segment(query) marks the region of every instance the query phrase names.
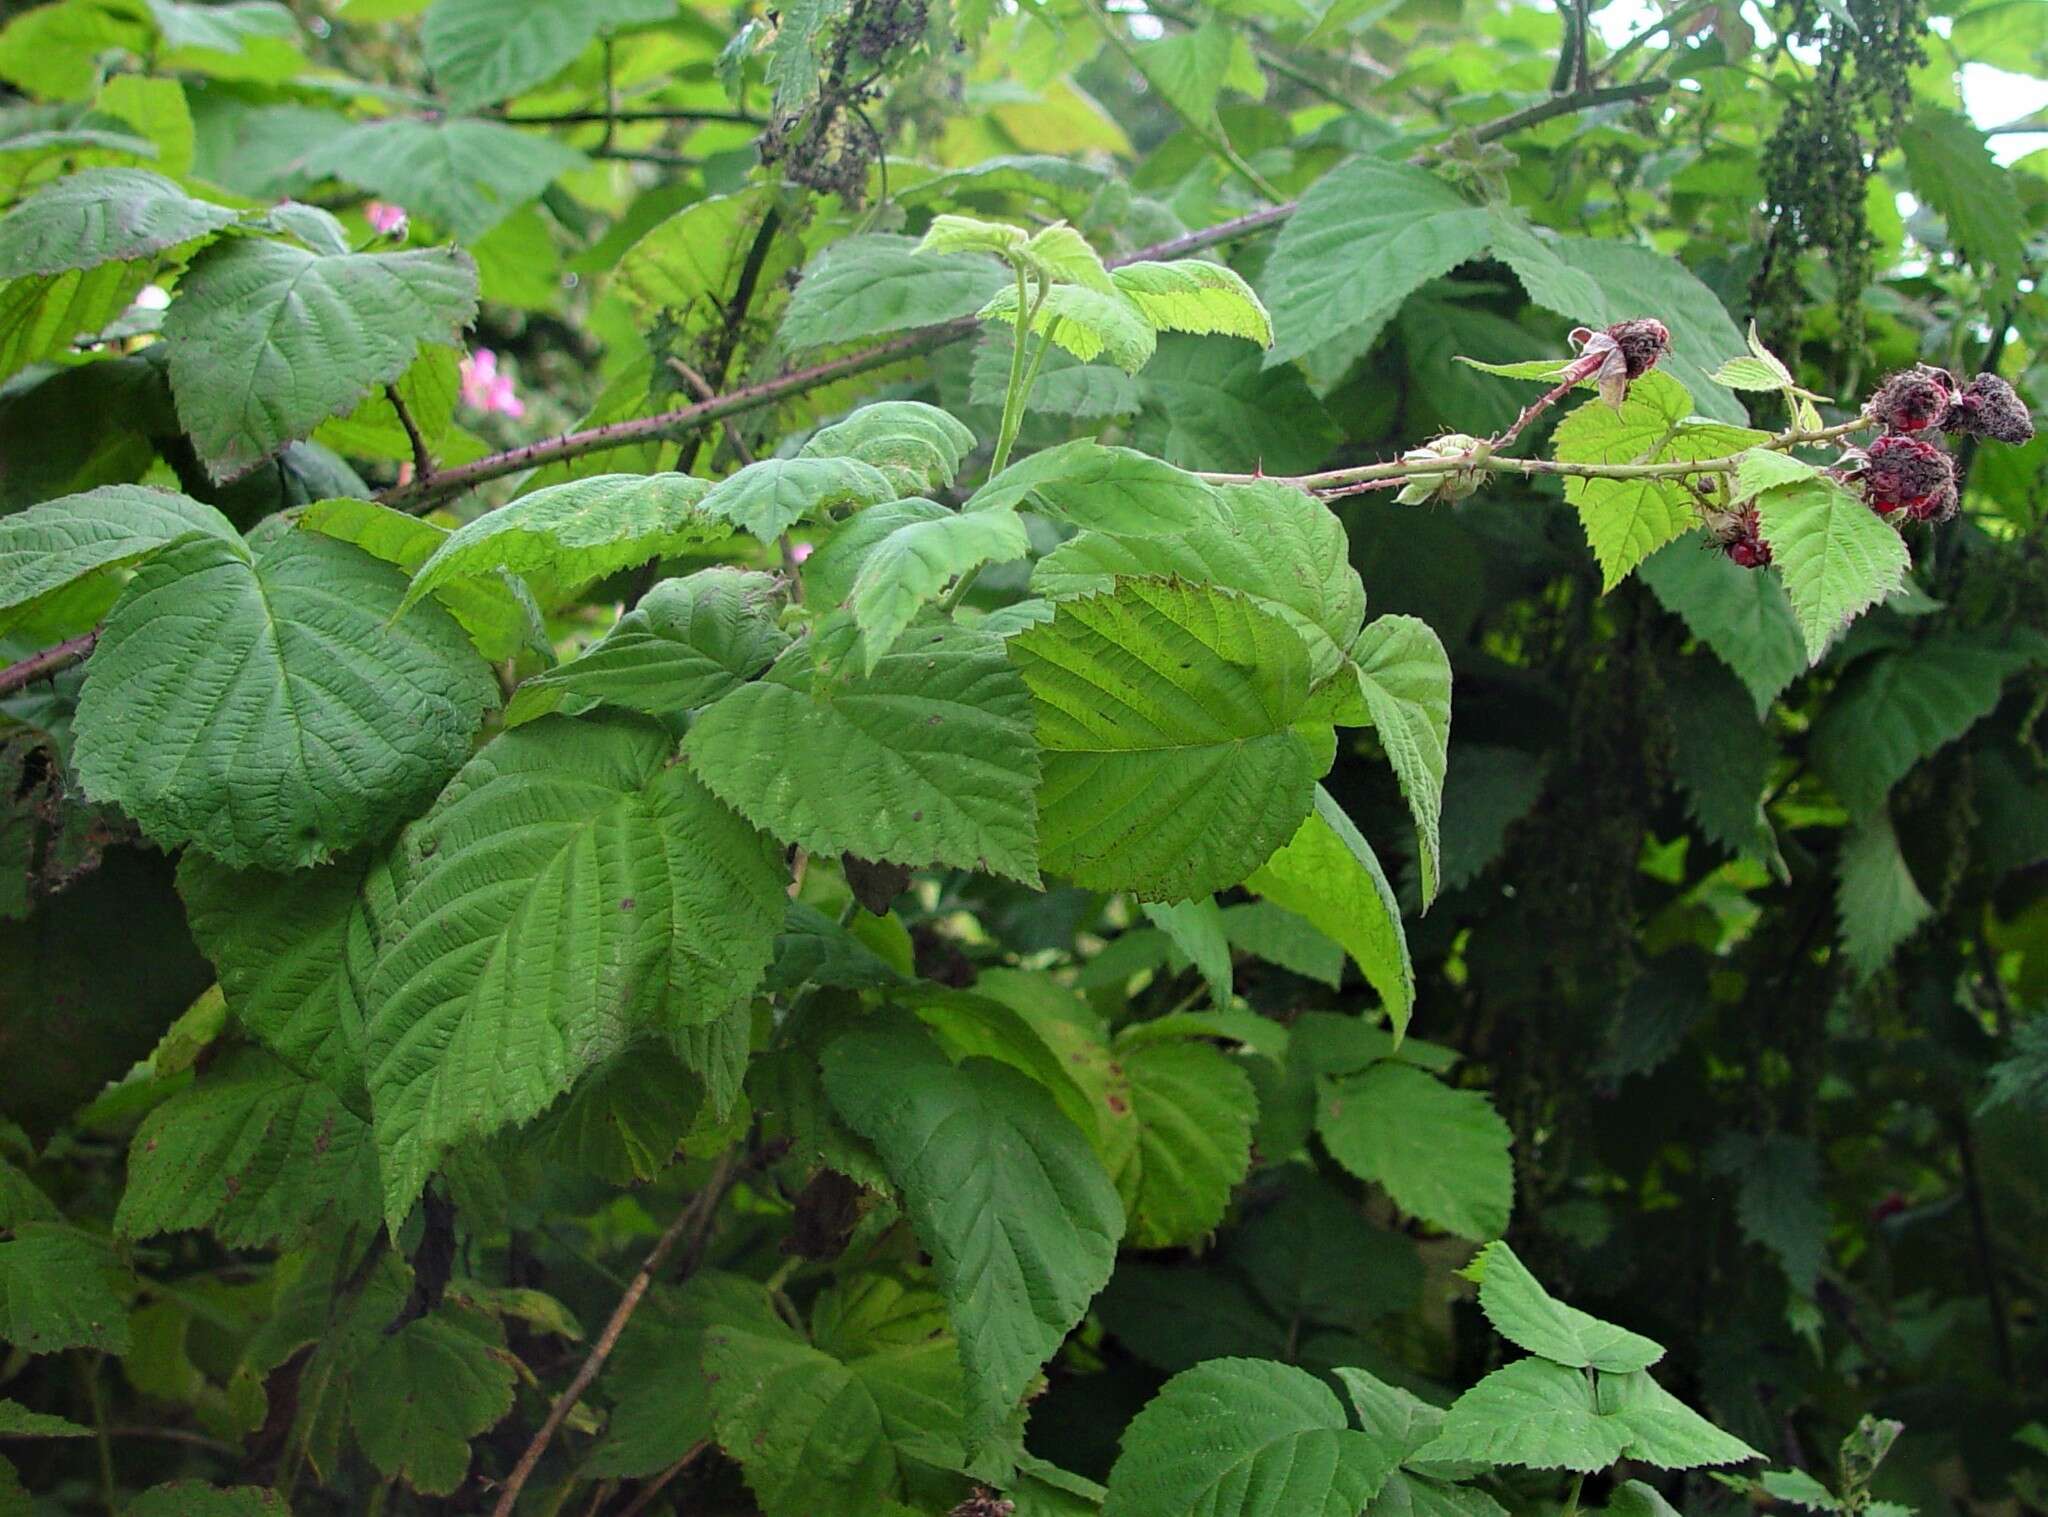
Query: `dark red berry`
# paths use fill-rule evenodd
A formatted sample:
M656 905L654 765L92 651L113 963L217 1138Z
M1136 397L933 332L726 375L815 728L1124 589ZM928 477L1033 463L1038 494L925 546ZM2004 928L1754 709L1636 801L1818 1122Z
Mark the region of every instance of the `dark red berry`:
M1955 481L1951 478L1924 500L1907 506L1907 515L1914 521L1943 523L1955 516L1959 507L1959 498Z
M2010 444L2026 443L2035 433L2029 409L2009 383L1992 374L1981 373L1967 383L1954 398L1942 423L1944 429L1953 434L1987 439Z
M1954 494L1953 462L1949 454L1933 443L1899 434L1887 434L1872 442L1860 471L1866 502L1882 516L1903 509L1919 518L1944 491Z
M1746 510L1721 518L1725 524L1721 529L1720 546L1725 555L1740 567L1747 569L1758 569L1772 562L1772 547L1761 537L1759 516L1755 507Z
M1871 412L1889 430L1908 433L1920 431L1939 424L1948 413L1954 394L1953 380L1945 371L1922 365L1915 368L1892 375L1877 392L1871 401Z
M1637 379L1648 373L1671 348L1670 333L1663 323L1651 318L1635 318L1615 323L1606 328L1606 334L1615 342L1624 363L1627 379Z

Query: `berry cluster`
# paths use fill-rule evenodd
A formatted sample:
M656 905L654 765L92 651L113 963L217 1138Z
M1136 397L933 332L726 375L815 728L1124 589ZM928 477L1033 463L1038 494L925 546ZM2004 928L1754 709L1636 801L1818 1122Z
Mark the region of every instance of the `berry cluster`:
M2035 433L2030 412L2011 385L1995 375L1983 372L1965 383L1946 370L1923 364L1891 376L1873 395L1865 414L1884 429L1866 449L1849 449L1842 462L1827 473L1858 490L1871 509L1882 517L1936 523L1950 520L1958 510L1959 496L1954 456L1927 434L1938 431L1954 436L2021 444ZM1770 562L1771 550L1760 536L1755 508L1720 513L1713 532L1723 552L1740 566L1754 569Z

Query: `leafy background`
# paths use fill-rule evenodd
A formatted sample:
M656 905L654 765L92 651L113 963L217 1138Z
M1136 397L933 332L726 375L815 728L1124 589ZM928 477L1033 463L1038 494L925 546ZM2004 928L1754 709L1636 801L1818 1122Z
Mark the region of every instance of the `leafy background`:
M2008 1511L2048 1502L2040 1154L2048 1130L2045 443L1962 449L1965 514L1913 539L1912 579L1843 635L1797 617L1782 585L1684 539L1685 505L1503 478L1453 509L1353 495L1334 506L1389 660L1440 640L1458 692L1437 832L1414 825L1415 766L1386 720L1343 733L1326 793L1379 850L1405 917L1412 984L1281 862L1206 907L1092 888L1078 850L963 855L938 820L894 861L925 866L901 892L833 857L892 858L873 804L784 819L816 859L794 905L750 827L775 801L762 757L816 730L801 680L760 679L786 634L750 611L780 534L813 508L965 493L1001 431L1011 332L971 320L1007 281L986 256L914 252L936 215L1072 225L1111 260L1190 236L1259 291L1275 338L1112 325L1072 283L1069 350L1054 350L1016 443L1024 464L1086 436L1208 471L1298 473L1509 424L1531 391L1453 360L1555 358L1570 325L1656 314L1693 408L1732 428L1776 401L1710 383L1750 320L1838 418L1886 372L1923 359L2039 387L2045 174L2021 118L2048 71L2048 6L2032 0L1571 9L1449 0L1023 6L798 0L773 12L647 0L11 1L0 5L0 187L41 207L0 234L0 651L9 663L105 626L93 661L0 702L1 1371L2 1511L489 1511L651 1246L689 1234L526 1485L521 1511L947 1512L983 1477L1031 1513L1196 1511L1555 1510L1583 1464L1589 1505L1886 1502ZM703 942L636 919L578 941L490 918L465 943L518 943L480 999L536 997L600 957L665 977L688 1037L650 1054L647 1005L566 979L543 1037L508 1052L458 1017L422 1058L413 966L373 951L396 920L425 963L434 892L569 853L562 837L503 826L525 806L654 848L604 854L605 888L640 894L706 828L736 921ZM1732 1457L1721 1443L1657 1444L1641 1365L1514 1327L1453 1270L1501 1234L1558 1295L1655 1341L1658 1379L1781 1470L1759 1491L1654 1471ZM332 637L379 649L375 686L317 686L304 723L329 738L307 788L250 769L234 713L304 684ZM984 560L968 608L995 611L1027 588L1001 523L933 542L930 593ZM1591 1364L1632 1388L1562 1427L1584 1445L1503 1448L1497 1429ZM1278 1465L1265 1508L1199 1488L1211 1405ZM563 757L559 725L516 725L442 795L499 684L524 679L505 723L610 704ZM940 409L910 443L819 432L872 399ZM1872 1487L1833 1454L1866 1411L1907 1424ZM864 606L863 628L912 617L820 547L806 581ZM961 1304L1027 1276L1042 1250L1056 1279L1025 1324ZM763 970L790 1023L759 1042L720 991ZM686 669L640 665L686 624L730 632ZM665 763L683 712L743 685L746 705L690 727L691 769ZM143 481L216 508L169 522L122 494ZM941 700L947 685L884 655L868 677ZM559 665L632 602L601 666ZM729 557L750 572L680 593L674 576ZM616 424L620 445L586 452L546 439ZM370 848L434 802L402 859ZM970 1112L979 1150L920 1141ZM1172 855L1242 841L1230 817ZM493 510L557 485L540 520ZM946 680L988 678L964 638ZM136 606L191 628L169 649ZM1413 1006L1399 1051L1373 1018Z

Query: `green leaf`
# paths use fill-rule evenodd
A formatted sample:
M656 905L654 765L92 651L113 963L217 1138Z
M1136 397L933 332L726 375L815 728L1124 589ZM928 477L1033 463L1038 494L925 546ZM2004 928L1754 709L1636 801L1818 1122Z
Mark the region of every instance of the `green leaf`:
M322 868L281 873L226 868L194 850L181 859L177 882L193 937L216 966L227 1007L238 1026L295 1071L324 1083L355 1113L368 1114L362 1059L365 987L375 964L378 925L394 907L397 884L388 860L355 857Z
M922 255L947 255L973 252L991 254L1008 260L1021 257L1031 236L1017 226L949 213L941 213L933 218L916 251Z
M1706 837L1733 854L1754 858L1782 876L1786 870L1773 828L1763 809L1763 796L1779 750L1736 679L1718 662L1690 659L1668 677L1668 709L1674 732L1673 773L1686 797L1688 809Z
M1002 268L976 254L939 255L922 252L914 239L884 234L849 237L829 244L808 266L783 315L780 333L783 346L795 351L835 346L968 316L979 310L1009 279Z
M1558 424L1552 448L1558 461L1621 464L1699 460L1727 455L1763 439L1764 435L1719 425L1687 425L1693 401L1679 382L1661 373L1651 373L1633 382L1619 411L1597 398L1589 400ZM1603 589L1610 589L1653 553L1699 523L1693 496L1678 479L1625 479L1567 477L1565 487L1603 571Z
M1415 821L1424 908L1435 897L1439 881L1440 821L1451 718L1452 670L1440 639L1425 622L1410 616L1382 616L1362 629L1350 651L1357 691Z
M506 710L506 725L515 726L561 708L574 716L603 703L658 717L671 717L710 703L762 674L791 641L775 619L781 588L773 575L721 566L659 583L581 656L524 681Z
M1113 591L1061 603L1052 620L1011 639L1009 647L1035 699L1045 778L1040 800L1040 842L1045 867L1091 888L1132 890L1144 899L1187 900L1242 881L1299 827L1324 762L1313 740L1297 729L1308 700L1308 655L1303 642L1287 625L1242 596L1176 581L1119 578Z
M1599 1377L1595 1393L1602 1420L1618 1426L1626 1435L1625 1456L1666 1469L1686 1469L1738 1463L1763 1457L1741 1440L1717 1428L1656 1384L1645 1371L1624 1375Z
M352 409L373 387L397 380L410 367L423 343L452 343L477 312L476 269L466 254L449 249L320 255L283 242L243 238L218 242L194 259L163 319L163 332L170 345L170 377L179 415L212 476L223 481L246 472L292 439L306 437L321 421Z
M848 620L831 621L788 650L764 677L720 699L696 718L683 752L703 782L765 831L823 857L849 852L861 858L921 866L934 863L992 872L1036 886L1039 848L1033 795L1041 766L1030 732L1029 694L993 634L934 618L918 623L868 672L856 661L857 631Z
M1715 382L1727 388L1748 391L1779 391L1791 386L1794 382L1781 363L1768 362L1753 355L1742 355L1725 360L1710 376Z
M334 177L438 223L465 244L476 244L521 206L537 198L554 180L588 165L582 154L551 137L493 121L458 116L434 121L402 116L364 123L336 135L303 159L308 173Z
M93 1437L95 1430L58 1416L36 1412L11 1399L0 1399L0 1435L28 1437Z
M136 573L112 611L91 660L76 717L76 763L88 794L118 804L158 841L191 843L233 866L299 867L380 836L429 798L462 760L495 688L489 671L455 623L437 607L394 625L405 580L397 571L344 544L303 532L270 535L259 557L238 542L208 535L162 551Z
M1269 347L1273 341L1271 319L1251 287L1238 274L1224 266L1200 260L1183 260L1171 263L1139 262L1119 266L1111 276L1117 289L1138 307L1157 330L1233 336Z
M1022 249L1024 262L1044 275L1049 283L1072 283L1105 294L1116 294L1119 288L1095 250L1078 230L1065 222L1055 222L1034 233Z
M236 222L238 212L187 195L177 184L151 171L133 168L90 168L54 181L0 218L0 279L11 280L33 275L51 276L110 263L143 260L198 241Z
M638 1038L712 1023L758 984L782 918L786 872L778 849L724 808L677 763L663 730L649 723L550 718L509 731L479 752L405 836L409 879L371 983L368 1059L387 1214L395 1230L434 1164L455 1143L535 1116L587 1071Z
M1268 901L1252 901L1225 908L1221 916L1230 947L1336 989L1341 982L1345 957L1343 947L1300 916Z
M1007 1419L1033 1377L1073 1328L1110 1275L1125 1222L1115 1190L1087 1141L1040 1086L1005 1066L979 1060L953 1066L927 1037L878 1031L843 1036L824 1050L825 1083L838 1114L876 1147L901 1192L919 1243L931 1255L966 1373L967 1436L980 1443Z
M1640 575L1665 607L1683 619L1689 630L1731 668L1751 694L1759 716L1808 664L1797 618L1780 576L1740 568L1698 533L1691 533L1656 553L1641 566Z
M1383 1062L1323 1085L1316 1127L1332 1157L1354 1176L1380 1184L1404 1211L1451 1233L1474 1239L1496 1238L1505 1231L1514 1198L1511 1132L1483 1093L1452 1088L1428 1073L1398 1062Z
M856 510L894 500L899 493L893 480L876 468L857 459L838 457L767 458L748 465L714 486L698 505L705 514L730 522L764 542L773 542L800 519L849 507Z
M1959 114L1922 104L1905 124L1898 138L1909 183L1916 195L1945 219L1951 245L1981 271L1995 270L2008 281L2020 275L2024 264L2027 221L2017 194L2018 181L1995 162L1983 132Z
M763 188L695 200L649 229L616 260L607 286L639 314L644 326L660 320L668 349L690 338L720 329L725 309L750 263L749 255L774 202ZM786 234L770 238L755 269L756 286L769 291L804 258L803 239Z
M594 1475L639 1477L655 1474L684 1456L694 1445L713 1436L713 1387L703 1374L707 1332L716 1327L773 1338L789 1333L759 1282L715 1270L703 1270L672 1290L658 1285L625 1328L601 1381L611 1406L603 1437L591 1458Z
M174 1481L143 1492L124 1507L122 1517L290 1517L285 1502L272 1490L255 1486L217 1488L190 1481Z
M853 459L878 469L891 483L900 497L950 487L962 462L975 446L974 434L967 426L940 408L914 401L878 401L864 405L837 424L816 431L801 451L801 458Z
M1613 1464L1629 1446L1632 1434L1618 1419L1600 1415L1585 1373L1539 1358L1526 1358L1489 1374L1457 1400L1446 1414L1440 1435L1410 1455L1416 1462L1460 1462L1593 1472ZM1639 1371L1633 1378L1649 1379Z
M1221 512L1215 489L1188 472L1131 449L1108 447L1083 438L1039 453L1012 464L970 497L966 510L1033 501L1033 509L1070 525L1124 535L1170 535L1211 524Z
M1759 1484L1774 1498L1812 1511L1835 1512L1842 1510L1842 1503L1815 1477L1801 1470L1766 1471L1759 1478Z
M1039 302L1029 329L1035 336L1051 332L1051 341L1084 363L1102 356L1127 374L1135 374L1151 359L1157 341L1154 327L1145 312L1121 292L1107 293L1080 285L1053 285ZM1021 318L1018 291L1013 284L998 291L977 313L981 318L1019 326Z
M1031 545L1023 523L1014 510L1005 508L948 514L932 520L906 523L877 542L864 558L850 593L850 607L863 636L864 667L870 675L921 611L958 577L991 562L1004 562L1025 557Z
M699 1116L705 1092L695 1076L669 1051L651 1045L631 1048L577 1082L565 1100L542 1117L536 1132L549 1162L592 1174L612 1185L625 1186L654 1179L666 1169Z
M1909 939L1935 913L1913 877L1888 814L1881 807L1856 821L1844 835L1838 866L1837 907L1843 950L1860 979L1869 979L1881 971L1898 947Z
M108 581L115 571L132 566L170 545L200 536L239 544L233 526L216 509L171 491L133 485L110 485L0 517L0 633L36 615L65 589Z
M304 1241L315 1226L373 1227L379 1214L375 1156L367 1120L347 1110L327 1085L293 1072L268 1054L247 1049L209 1068L201 1078L149 1113L130 1147L127 1184L114 1219L117 1233L137 1240L168 1232L205 1228L229 1248L292 1247Z
M1129 1098L1137 1126L1137 1142L1130 1160L1114 1176L1128 1220L1127 1242L1136 1249L1197 1246L1222 1223L1232 1192L1248 1171L1257 1103L1250 1078L1236 1062L1212 1046L1195 1041L1158 1042L1119 1051L1118 1060L1129 1080Z
M1795 1291L1812 1298L1827 1254L1829 1210L1823 1191L1820 1157L1812 1141L1782 1133L1759 1137L1730 1132L1717 1141L1706 1157L1712 1173L1737 1178L1736 1218L1744 1236L1774 1254Z
M1779 486L1803 484L1815 478L1819 472L1815 467L1784 452L1762 447L1750 448L1741 456L1735 479L1736 498L1749 498Z
M0 379L5 379L29 365L70 355L79 338L95 338L128 307L146 280L147 266L133 263L107 263L91 269L47 276L31 275L0 284Z
M1899 591L1911 560L1899 533L1855 495L1830 481L1818 480L1808 485L1782 487L1768 492L1757 500L1762 535L1771 548L1804 640L1808 661L1817 663L1837 633L1859 613Z
M229 0L225 3L200 3L196 0L144 0L162 38L163 50L157 61L166 69L186 69L224 79L277 83L299 73L307 63L297 46L301 33L298 21L281 0Z
M516 96L561 72L600 31L618 26L666 20L676 15L672 0L434 0L420 32L424 59L454 109L466 111Z
M295 519L299 528L352 544L365 552L404 571L410 579L452 535L449 529L365 499L320 500L300 510ZM512 657L539 637L540 612L523 586L500 573L481 576L448 580L433 592L434 599L463 627L484 657L495 660Z
M448 1495L468 1477L472 1441L497 1424L512 1408L521 1368L504 1346L502 1330L481 1313L445 1307L377 1337L354 1369L346 1395L349 1420L365 1456L383 1475L400 1478L422 1495Z
M1270 856L1245 882L1249 889L1276 905L1295 913L1344 947L1380 997L1397 1035L1407 1026L1414 999L1414 973L1394 894L1371 848L1327 791L1317 784L1313 790L1312 811L1285 846Z
M781 113L793 113L819 95L821 66L819 36L828 21L839 19L850 8L851 0L795 0L779 13L773 39L768 48L766 79L772 89L774 108Z
M1046 354L1031 393L1029 411L1039 414L1094 418L1133 415L1143 404L1143 382L1106 363L1085 364L1056 349ZM1015 336L1009 329L986 329L975 349L968 396L970 405L1000 410L1007 389ZM1145 373L1147 381L1154 377L1159 366L1157 358ZM1256 363L1256 350L1248 350Z
M1294 473L1310 471L1326 458L1339 440L1339 431L1296 367L1265 368L1259 348L1247 343L1168 335L1135 383L1137 402L1144 410L1132 432L1133 440L1181 468L1238 472ZM1048 365L1032 395L1032 410L1058 410L1052 395L1060 374ZM1078 411L1074 414L1120 414L1136 407L1122 404L1100 412ZM1106 373L1129 385L1115 370L1075 371Z
M1303 1369L1268 1361L1225 1358L1205 1363L1173 1377L1124 1430L1119 1457L1110 1472L1102 1517L1357 1517L1383 1485L1400 1457L1395 1446L1349 1428L1342 1406L1327 1386Z
M545 573L555 584L574 585L661 557L688 552L724 541L730 531L703 507L709 485L685 474L599 475L544 489L492 510L455 530L417 571L400 607L402 613L444 585L501 571Z
M1209 498L1191 498L1203 515L1184 532L1127 534L1085 530L1041 559L1032 576L1031 588L1056 601L1112 591L1119 577L1169 578L1236 591L1298 631L1309 649L1311 685L1338 671L1364 620L1364 586L1350 564L1341 522L1312 498L1285 484L1220 486Z
M1812 751L1815 764L1837 795L1859 819L1878 816L1890 791L1916 764L1960 738L1998 706L2005 680L2034 660L2032 652L1996 635L1981 640L1964 634L1948 633L1859 662L1843 681L1813 727Z
M1482 1249L1465 1273L1479 1282L1480 1308L1498 1333L1521 1348L1569 1368L1592 1369L1607 1373L1624 1373L1647 1368L1665 1355L1662 1345L1562 1303L1550 1295L1504 1241L1494 1241Z
M1232 59L1236 30L1220 16L1209 16L1196 28L1137 44L1130 54L1142 75L1179 116L1204 124L1213 116Z
M127 1353L130 1343L128 1316L119 1294L125 1275L107 1242L57 1223L31 1222L18 1227L10 1240L0 1243L0 1339L33 1356L79 1347L115 1354Z
M1223 915L1212 898L1203 898L1172 905L1156 902L1142 903L1143 915L1170 938L1174 944L1201 973L1216 1009L1227 1009L1232 1001L1231 946L1225 932Z
M1271 367L1340 340L1361 353L1411 292L1485 251L1492 231L1489 212L1469 204L1439 178L1421 169L1361 156L1342 163L1311 185L1282 229L1262 281L1263 301L1272 314L1275 338L1265 363Z

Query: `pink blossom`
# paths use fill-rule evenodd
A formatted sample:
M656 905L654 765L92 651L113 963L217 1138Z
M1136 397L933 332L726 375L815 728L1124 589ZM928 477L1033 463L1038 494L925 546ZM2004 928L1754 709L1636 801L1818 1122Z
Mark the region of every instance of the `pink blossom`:
M403 207L372 200L364 206L364 215L371 228L381 234L394 237L405 236L409 219L408 214Z
M800 564L806 561L813 553L815 545L808 542L795 544L792 548L790 556L792 562Z
M460 364L461 398L465 405L477 410L518 418L525 414L525 406L517 394L511 376L499 371L497 354L488 348L479 348L471 355L464 358Z

